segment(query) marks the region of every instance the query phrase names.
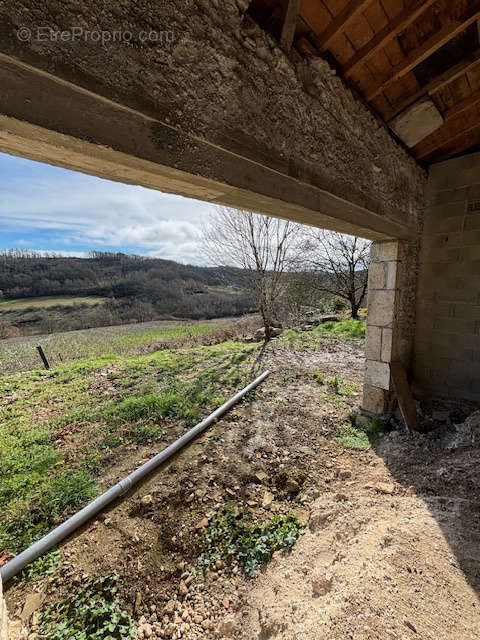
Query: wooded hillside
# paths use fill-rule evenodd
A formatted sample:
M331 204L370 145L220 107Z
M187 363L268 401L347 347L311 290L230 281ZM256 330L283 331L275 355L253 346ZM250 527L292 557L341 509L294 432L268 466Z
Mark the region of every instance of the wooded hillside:
M250 301L241 288L241 277L237 278L232 270L184 265L172 261L118 253L93 252L86 258L53 256L46 257L36 253L9 249L0 255L0 300L36 299L47 296L59 297L58 307L62 306L62 297L80 296L96 296L108 299L97 305L81 305L65 308L57 319L63 329L80 328L110 324L161 319L165 317L208 318L238 315L254 310ZM21 312L4 303L0 308L2 320L16 326L20 325L33 327L41 323L44 330L55 330L49 326L55 320L50 305L47 316L37 306L24 308ZM73 319L82 308L81 318Z

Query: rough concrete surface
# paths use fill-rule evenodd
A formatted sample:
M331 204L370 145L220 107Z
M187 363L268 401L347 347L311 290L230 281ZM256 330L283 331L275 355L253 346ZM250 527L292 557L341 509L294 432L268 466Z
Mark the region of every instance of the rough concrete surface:
M244 0L181 0L155 3L144 0L134 4L111 2L60 3L54 0L40 2L3 0L0 4L3 27L0 39L0 51L136 110L169 126L170 130L152 123L150 127L150 139L161 148L169 147L174 166L184 167L198 151L196 147L201 139L355 202L371 210L394 219L416 223L422 207L424 173L391 138L388 132L362 104L352 96L324 61L317 59L310 63L287 58L272 38L257 27L245 13L249 3ZM85 34L76 40L38 36L39 27L42 34L77 28L86 32L116 33L123 30L133 35L129 42L95 42ZM168 42L141 42L141 32L169 33ZM205 170L212 179L221 171L212 158ZM32 40L22 43L18 37L22 25L32 32ZM178 141L177 130L192 136L193 142ZM115 130L115 124L108 120L103 126ZM84 113L84 121L95 117L95 113ZM82 134L83 122L78 121L78 136ZM115 131L128 138L129 130Z

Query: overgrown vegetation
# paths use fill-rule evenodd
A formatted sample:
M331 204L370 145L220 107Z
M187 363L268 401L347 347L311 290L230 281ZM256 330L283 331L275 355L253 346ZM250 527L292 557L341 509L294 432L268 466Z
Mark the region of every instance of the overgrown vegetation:
M262 566L270 561L275 551L288 551L292 548L302 532L303 526L294 514L277 515L264 525L254 523L249 513L231 507L225 509L220 513L210 520L202 541L203 551L198 559L198 566L201 571L205 571L217 561L222 560L228 563L237 562L241 565L246 575L250 577L256 576Z
M133 621L129 614L121 608L117 595L119 575L112 573L107 576L88 578L78 590L50 606L42 614L40 618L39 636L51 640L128 640L137 637Z
M148 354L125 357L106 356L62 364L48 371L40 370L0 378L0 551L17 553L46 533L98 493L98 474L114 449L120 446L153 444L167 436L172 422L180 420L185 428L225 401L224 394L237 389L251 376L251 365L259 346L230 341L215 345L163 350Z

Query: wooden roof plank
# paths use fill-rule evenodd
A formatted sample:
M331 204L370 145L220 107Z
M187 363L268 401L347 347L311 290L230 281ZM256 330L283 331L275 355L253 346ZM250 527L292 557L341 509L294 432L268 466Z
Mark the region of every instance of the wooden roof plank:
M431 96L455 80L462 75L468 72L473 68L480 63L480 49L478 49L463 60L434 79L416 92L407 96L400 102L393 104L391 110L384 116L388 121L400 113L406 108L415 102L424 95L428 94Z
M480 126L478 129L457 137L453 142L439 149L428 157L428 163L433 163L448 159L468 150L469 148L480 147Z
M446 25L430 38L420 47L411 52L401 63L394 68L387 78L373 91L366 96L367 101L371 100L379 94L383 92L391 83L397 80L417 66L445 44L463 31L471 24L477 21L480 17L480 10L477 10L466 19L459 22L452 22Z
M374 55L399 34L404 29L413 22L437 0L416 0L414 7L410 7L399 14L368 43L355 54L342 70L345 76L348 77L362 64Z
M332 21L323 32L316 39L316 44L319 50L323 52L328 49L333 39L344 30L348 23L363 11L373 0L351 0L345 7Z
M480 90L475 91L477 92L472 93L469 97L458 103L454 105L443 114L445 120L447 121L455 117L474 106L480 103Z
M422 150L417 153L414 152L415 157L418 159L423 160L431 156L436 152L453 143L457 140L468 134L471 134L475 131L480 130L480 121L472 124L465 129L459 132L453 134L449 137L445 139L434 142L427 146Z
M459 138L473 131L477 130L480 126L480 110L477 108L473 109L468 115L461 114L455 119L451 119L443 124L439 129L416 145L413 149L413 153L417 159L423 159L430 156L437 151L450 144Z

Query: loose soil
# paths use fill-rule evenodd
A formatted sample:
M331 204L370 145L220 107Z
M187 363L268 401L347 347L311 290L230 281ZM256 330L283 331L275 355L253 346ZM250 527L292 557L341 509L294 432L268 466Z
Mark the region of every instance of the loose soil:
M330 340L316 351L282 346L266 351L258 368L273 370L269 379L237 407L128 496L61 546L61 562L55 575L30 583L13 582L5 593L11 617L22 618L25 630L35 640L39 611L27 616L25 601L34 591L44 594L46 604L66 594L90 575L100 575L113 570L121 575L121 603L136 619L139 637L201 639L228 637L240 640L297 639L478 639L480 635L480 554L479 442L451 449L445 447L445 430L414 437L395 431L384 437L374 450L347 449L337 439L337 430L359 404L364 363L361 343ZM205 519L227 504L249 509L259 521L267 521L273 514L295 512L307 527L291 553L278 553L256 579L246 579L238 566L226 567L221 563L203 578L194 570ZM102 479L105 489L155 454L155 447L130 445L116 452ZM327 381L331 377L340 377L350 385L347 395L336 394ZM180 425L168 433L172 440L184 429ZM312 374L321 370L323 382Z

